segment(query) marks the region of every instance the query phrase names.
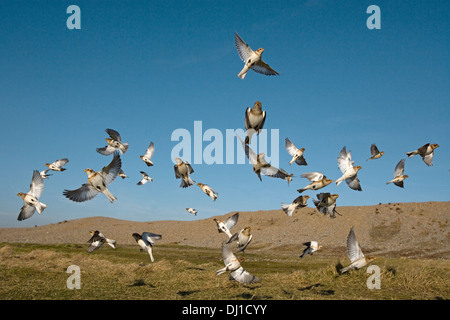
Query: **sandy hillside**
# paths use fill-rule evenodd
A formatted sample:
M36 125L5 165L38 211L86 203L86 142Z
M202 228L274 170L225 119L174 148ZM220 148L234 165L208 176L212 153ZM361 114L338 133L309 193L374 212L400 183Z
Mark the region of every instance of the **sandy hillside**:
M307 207L296 211L292 217L288 217L282 210L246 212L240 212L239 222L231 232L235 232L247 226L251 226L254 239L248 250L269 250L273 252L298 251L302 250L302 242L316 240L324 246L324 254L345 254L346 236L353 225L357 238L364 252L387 256L397 256L417 258L450 258L450 237L449 232L450 202L426 202L422 203L397 203L355 207L338 207L339 214L333 219L320 213L315 209ZM225 234L219 234L213 218L217 217L223 220L236 212L232 212L219 216L214 216L203 219L199 213L196 221L161 221L135 222L102 217L96 217L72 220L31 228L0 228L0 242L17 242L50 244L73 243L85 244L90 236L88 231L93 229L100 230L108 237L117 240L118 244L135 244L132 233L147 231L164 235L161 244L180 244L192 246L219 248L222 241L227 238Z

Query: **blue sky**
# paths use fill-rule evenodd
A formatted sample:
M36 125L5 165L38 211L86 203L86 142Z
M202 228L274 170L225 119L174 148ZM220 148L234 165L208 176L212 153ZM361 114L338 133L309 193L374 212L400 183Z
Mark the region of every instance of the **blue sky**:
M309 183L299 174L319 170L334 180L341 177L336 160L343 145L352 152L354 162L364 167L359 174L363 192L352 191L346 184L328 186L320 191L340 194L337 206L369 205L392 202L450 201L449 163L450 79L449 3L445 1L279 1L1 1L0 89L3 175L0 184L0 227L27 227L93 216L102 216L135 221L202 219L235 211L279 209L282 202L289 203L299 195L296 190ZM260 100L267 113L265 128L279 130L279 166L295 176L289 187L283 180L264 177L261 183L248 164L194 164L194 181L210 184L220 195L215 203L196 186L179 189L180 180L175 179L171 151L179 143L170 139L175 129L186 129L194 135L194 121L202 121L203 131L217 129L225 135L225 130L244 128L244 111ZM62 195L63 189L76 189L86 182L85 167L99 170L112 159L99 154L95 148L105 146L106 128L116 129L131 146L121 159L128 179L116 179L108 188L118 199L112 205L103 194L85 203L73 203ZM48 205L44 213L19 222L17 217L24 202L15 194L28 191L33 170L45 170L45 163L65 157L69 158L65 173L56 172L46 181L41 201ZM266 48L262 58L281 74L277 77L268 77L251 71L243 81L236 76L243 66L234 45L235 31L254 49ZM418 156L406 160L405 173L409 175L404 189L384 184L392 179L395 165L411 151L429 142L441 144L435 152L434 166L428 168ZM290 157L284 148L285 137L305 149L306 167L288 164ZM66 25L68 5L77 4L81 10L81 30L69 30ZM381 30L369 30L366 25L368 5L377 4L381 10ZM154 167L147 168L140 158L151 140L155 143ZM368 161L372 142L387 153L380 160ZM147 171L155 181L138 187L141 170ZM199 209L197 217L185 212L186 206ZM313 198L320 192L307 192ZM203 149L211 142L204 141Z

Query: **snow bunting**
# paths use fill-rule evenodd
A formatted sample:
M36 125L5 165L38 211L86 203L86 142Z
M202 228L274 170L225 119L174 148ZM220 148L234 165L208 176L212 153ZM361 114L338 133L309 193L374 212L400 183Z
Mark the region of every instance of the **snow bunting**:
M64 166L64 165L70 161L66 158L64 158L62 159L57 160L52 163L48 163L44 164L50 169L48 170L56 171L60 171L58 172L64 171L67 169L62 167Z
M107 188L107 185L113 182L120 172L122 163L118 152L116 152L110 164L102 168L98 173L89 168L84 170L88 176L88 181L79 188L75 190L64 190L63 195L73 201L78 202L82 202L93 199L99 192L103 193L108 199L112 204L116 199Z
M303 243L304 247L305 245L306 247L303 252L301 256L300 254L300 258L302 258L307 254L313 255L313 253L321 249L322 247L320 244L319 246L317 241L311 241Z
M197 184L206 195L208 195L214 202L218 197L218 193L213 190L210 186L202 183L197 183Z
M282 203L281 206L283 210L288 216L292 216L293 212L297 209L299 209L307 206L307 199L309 199L309 196L305 195L306 196L300 196L295 199L291 204L286 204Z
M254 133L259 134L263 127L265 122L266 116L266 111L262 111L262 105L260 101L255 101L253 108L247 107L245 114L245 125L246 133L245 144L249 144L251 142L251 138Z
M368 264L372 261L376 259L375 257L365 256L364 255L359 245L354 232L354 228L352 227L348 235L347 240L347 250L348 256L352 264L344 268L340 269L340 273L344 273L351 269L360 269Z
M318 211L324 214L329 214L331 218L335 218L335 213L337 213L336 208L336 200L339 196L338 194L322 193L321 193L317 195L317 200L313 199L313 201Z
M303 188L296 190L300 193L307 190L318 190L325 187L326 186L333 182L332 180L327 178L323 173L319 172L308 172L310 173L305 173L300 176L307 179L312 182Z
M92 230L88 232L91 234L91 238L87 241L91 244L90 245L86 251L90 253L98 249L105 243L109 244L114 250L116 247L116 240L109 239L105 237L102 233L97 230L94 231Z
M250 69L258 73L270 76L273 75L279 75L279 73L274 70L266 63L262 60L261 56L264 51L263 48L253 51L248 44L243 41L237 33L235 33L235 44L239 55L241 59L245 64L242 70L238 73L238 77L244 79L247 73Z
M302 148L298 149L287 137L285 140L285 145L286 149L288 152L292 157L291 161L289 163L290 165L294 162L299 165L307 165L307 163L303 155L305 148Z
M247 228L242 229L231 236L227 242L227 244L232 243L230 242L236 241L238 242L237 247L237 252L243 252L250 243L253 237L251 233L251 228L249 227L245 227Z
M176 179L182 179L180 186L181 188L185 188L194 185L195 181L192 180L189 175L193 173L194 173L194 171L191 166L188 162L184 162L183 160L179 158L175 158L176 165L175 163L174 167L175 175Z
M219 220L221 219L216 218L212 219L216 222L219 234L220 233L225 233L229 238L232 237L231 231L230 230L237 224L239 216L239 213L235 213L235 214L229 217L224 221Z
M140 171L141 175L142 175L142 179L136 184L139 185L143 185L150 181L152 182L153 180L146 172L142 171Z
M139 246L141 247L141 251L147 252L149 254L151 262L154 262L154 258L152 252L152 248L154 245L156 240L158 240L163 239L161 235L148 232L143 232L142 235L135 233L131 234Z
M21 209L20 213L17 220L21 221L29 218L35 213L36 209L40 215L43 212L47 206L47 205L37 200L41 197L44 187L44 182L39 171L35 170L33 172L32 179L28 193L19 193L16 195L23 199L24 204Z
M127 151L129 146L128 142L124 143L122 143L121 137L119 133L116 131L112 129L107 129L105 130L110 137L111 138L104 138L107 142L107 146L106 146L102 148L98 148L96 149L100 154L105 155L110 155L118 151L122 154L123 154Z
M190 213L194 214L196 216L198 211L196 209L192 208L186 208L186 210Z
M370 149L371 155L372 156L365 161L367 161L371 159L378 159L382 156L384 155L384 151L382 151L380 152L376 145L377 144L372 144Z
M359 180L357 176L358 171L363 168L360 166L354 166L354 161L351 160L351 151L347 152L345 145L340 152L340 157L337 158L339 168L343 175L339 179L335 180L337 187L341 182L345 180L349 187L354 190L362 191Z
M393 183L397 186L403 188L404 186L404 182L403 182L407 177L408 179L408 175L404 175L404 169L405 159L401 159L397 164L394 170L394 179L386 183L386 184Z
M154 153L155 148L153 142L150 142L150 143L147 149L145 154L140 156L141 159L145 162L147 166L152 166L154 165L151 159Z
M225 267L216 271L216 275L218 276L226 272L230 272L231 277L235 280L241 283L246 284L251 284L259 281L259 279L251 274L247 271L241 266L241 262L245 260L244 258L237 258L230 249L224 241L222 247L222 259L224 263Z
M433 161L434 150L439 147L439 144L433 144L427 143L418 149L410 152L406 152L406 153L409 159L410 158L418 154L422 157L423 161L429 166L433 166L432 159Z

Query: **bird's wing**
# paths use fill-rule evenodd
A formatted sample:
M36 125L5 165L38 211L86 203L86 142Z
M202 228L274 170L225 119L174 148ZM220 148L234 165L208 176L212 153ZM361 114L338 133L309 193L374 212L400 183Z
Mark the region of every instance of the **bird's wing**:
M115 130L111 129L107 129L105 130L110 137L114 140L119 141L117 142L121 142L121 137L119 133Z
M100 192L91 185L87 183L83 184L80 188L73 190L64 190L62 194L71 200L77 202L82 202L90 200L96 196L96 195Z
M96 149L98 153L102 154L107 156L112 154L118 149L108 145L102 148L98 148Z
M248 44L243 41L237 33L235 33L235 43L238 53L240 57L243 62L246 62L249 57L253 52L253 51Z
M153 156L155 148L154 145L153 141L152 143L151 141L146 151L145 156L149 158L149 159Z
M319 181L326 177L324 175L324 174L320 172L308 172L310 173L305 173L301 175L301 177L306 178L310 181Z
M288 152L291 156L294 156L298 149L287 137L285 140L285 147Z
M299 165L307 165L307 163L304 157L302 156L298 158L294 161Z
M352 227L348 235L347 240L347 250L350 261L353 262L363 257L364 257L364 255L359 245L355 235L353 227Z
M396 166L394 170L394 178L399 176L403 175L404 169L405 159L401 159Z
M21 209L20 213L17 220L21 221L30 218L35 213L36 209L36 208L27 204L24 204Z
M351 153L349 152L347 153L344 146L340 153L340 157L337 158L338 164L338 166L341 172L344 173L346 172L348 168L353 167L354 161L351 161Z
M251 164L256 164L257 162L257 156L253 149L249 147L251 146L244 144L243 145L245 153Z
M144 242L146 242L147 245L153 246L156 240L158 240L162 239L162 235L152 233L148 232L143 232L142 234L142 238Z
M259 278L258 278L246 271L242 266L237 269L231 272L230 274L233 279L241 283L246 284L251 284L259 281Z
M394 182L395 185L399 187L404 188L404 182L402 181L398 181L400 182Z
M231 250L224 241L222 244L222 259L225 265L228 265L231 261L236 259L236 257Z
M377 148L376 144L372 144L370 149L371 153L372 157L373 156L379 153L379 149Z
M258 73L266 75L278 75L280 74L273 69L266 63L263 60L259 60L252 68L252 70Z
M266 176L277 178L285 179L289 175L283 170L281 170L271 165L266 167L261 168L261 173Z
M248 239L245 244L241 246L238 248L238 252L240 252L244 251L251 242L253 237L253 236L251 233Z
M115 153L113 158L111 162L99 172L103 179L106 185L109 184L115 180L119 173L120 172L122 163L120 157L118 153Z
M423 157L423 161L429 166L433 165L432 164L432 163L434 152L431 153Z
M192 167L189 163L186 162L186 166L187 166L189 171L187 172L190 174L192 174L194 171Z
M182 178L181 174L179 173L178 166L176 165L174 165L174 170L176 179L177 178Z
M42 194L44 187L44 181L38 170L35 170L33 171L32 180L30 184L30 189L28 193L33 196L37 198L39 198Z
M251 109L252 108L248 107L245 112L245 119L244 117L245 123L245 128L247 131L250 127L249 112L250 114Z
M417 150L418 154L423 155L425 154L430 144L428 143L424 145L418 149Z
M230 230L237 224L239 216L239 213L237 213L232 216L228 218L224 221L225 226Z
M362 189L360 183L360 182L357 176L356 175L351 178L349 178L345 180L349 187L354 190L361 191L362 191Z
M67 158L63 158L63 159L56 160L54 163L55 165L59 167L63 167L69 160Z

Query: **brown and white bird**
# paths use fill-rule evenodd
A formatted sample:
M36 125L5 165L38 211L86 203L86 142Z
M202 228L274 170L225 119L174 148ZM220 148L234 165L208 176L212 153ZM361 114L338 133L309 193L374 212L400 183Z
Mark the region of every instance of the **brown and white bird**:
M297 209L299 209L307 206L307 199L311 198L310 197L306 195L304 196L300 196L298 197L290 204L281 203L281 206L283 210L288 216L292 216L294 211Z
M139 233L133 233L132 236L140 247L141 247L141 251L147 252L149 254L151 262L154 262L154 258L152 252L152 248L154 245L156 240L158 240L162 239L162 235L152 233L148 232L143 232L141 236Z
M184 162L183 160L179 158L175 158L175 162L176 162L174 166L175 175L176 179L180 179L182 180L180 186L182 188L186 188L190 186L194 185L195 181L194 181L190 178L190 174L194 173L194 171L191 166L188 162Z
M196 209L192 208L186 208L186 212L187 211L192 214L196 216L198 211Z
M245 258L237 258L230 249L224 241L222 247L222 259L225 267L216 271L216 275L218 276L226 272L230 272L232 279L244 284L250 284L258 282L260 279L251 274L247 271L241 266L241 262L245 260Z
M109 138L104 138L107 142L107 146L106 146L102 148L98 148L95 150L101 154L107 156L112 154L118 151L122 154L123 154L127 151L129 146L128 142L122 144L122 140L120 134L116 131L112 129L105 129L106 133L111 137Z
M151 141L144 155L141 155L140 158L145 162L147 166L152 166L154 165L151 159L153 156L155 149L153 141L152 143Z
M244 149L246 155L249 160L250 164L252 164L254 172L262 182L261 174L269 177L278 178L285 180L289 183L292 180L293 174L289 174L283 169L279 169L275 167L268 163L265 159L265 154L261 153L257 155L250 146L244 143L240 137L236 135L240 140Z
M219 233L225 233L229 238L232 237L231 229L237 224L239 218L239 214L238 212L233 215L229 217L224 221L221 220L217 218L212 219L216 222L217 228Z
M64 190L63 195L69 199L76 202L82 202L87 201L92 199L100 193L103 193L109 200L112 203L118 198L114 197L106 186L113 182L118 175L121 169L122 162L121 161L120 155L116 152L111 162L107 166L103 167L100 171L96 172L92 169L88 168L84 170L88 176L88 181L79 188L75 190Z
M245 125L246 133L245 144L250 144L252 135L256 133L258 135L262 129L264 125L266 117L266 111L262 111L262 105L260 101L255 101L253 108L247 107L245 114Z
M33 173L29 191L26 193L19 193L16 195L23 199L24 204L23 205L17 220L21 221L30 218L35 213L36 209L40 215L43 212L47 206L47 205L43 203L38 200L41 196L43 192L44 188L44 182L39 171L34 169Z
M285 141L285 147L288 152L291 156L292 158L290 162L289 163L290 165L294 162L299 165L307 165L307 163L303 155L305 148L301 148L299 149L289 140L291 139L286 138Z
M201 183L197 183L197 184L206 195L208 195L214 202L218 197L218 193L213 190L209 185Z
M406 153L409 159L410 158L417 154L421 156L425 164L429 165L427 166L432 166L434 162L432 162L434 154L434 150L439 147L439 144L433 144L427 143L418 149L410 152L406 152Z
M310 241L308 242L304 242L303 245L306 246L306 247L303 252L301 256L300 254L300 258L302 258L307 254L313 255L313 253L323 248L322 247L320 244L319 246L317 241Z
M146 172L142 171L140 171L141 175L142 175L142 179L136 184L139 185L143 185L150 181L151 182L153 182L153 180Z
M123 179L128 178L128 176L124 173L125 172L121 169L118 175Z
M341 151L340 150L340 155L337 159L339 168L343 175L338 179L334 181L338 187L340 183L345 180L345 181L352 190L362 191L359 180L357 176L358 171L363 168L360 166L354 166L354 161L351 160L351 151L347 152L345 145Z
M365 161L367 161L373 159L378 159L383 156L385 152L383 151L379 151L379 150L376 145L377 144L372 144L370 149L371 155L372 156Z
M247 73L251 69L258 73L270 76L273 75L280 75L266 63L262 60L261 56L264 51L263 48L253 51L248 44L243 41L237 33L235 33L235 44L240 58L245 64L242 70L238 73L238 77L244 79Z
M323 173L319 172L309 172L301 175L301 178L302 177L307 179L312 182L303 188L296 190L300 193L301 193L307 190L318 190L325 187L326 186L333 182L332 180L326 177Z
M106 243L114 249L116 249L116 240L109 239L105 237L102 233L97 230L92 230L88 232L91 234L91 238L87 241L91 244L90 245L86 251L90 253L98 249L105 243Z
M365 256L362 251L359 245L354 232L354 228L352 227L348 235L347 240L347 250L348 256L351 262L350 266L340 269L340 273L344 273L351 269L359 269L365 266L371 262L376 259L375 257Z
M313 199L313 201L318 211L324 214L329 214L331 218L335 218L335 213L339 213L336 210L336 200L339 196L338 194L322 193L321 193L317 195L317 200Z
M397 186L403 188L404 188L404 180L409 177L408 176L403 174L404 172L405 159L401 159L397 164L394 170L394 179L386 183L386 184L393 183Z
M55 161L51 163L48 163L44 164L50 169L48 170L57 171L61 172L66 170L66 168L63 168L64 165L70 161L66 158L64 158Z
M237 241L237 252L244 252L244 251L250 243L252 240L253 236L251 233L251 228L249 227L245 227L247 228L242 229L231 236L227 242L227 244Z

